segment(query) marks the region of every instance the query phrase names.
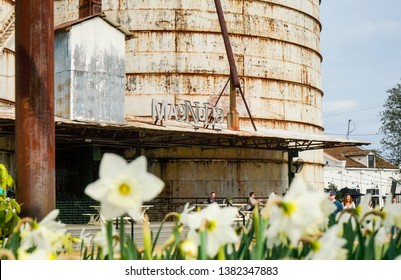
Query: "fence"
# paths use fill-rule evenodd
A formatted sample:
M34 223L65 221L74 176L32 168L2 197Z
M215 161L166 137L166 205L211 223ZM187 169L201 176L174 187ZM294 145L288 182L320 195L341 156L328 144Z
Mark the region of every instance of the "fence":
M57 194L56 206L60 211L59 220L66 224L87 224L89 220L89 216L82 214L96 213L96 210L90 206L98 205L100 203L84 195L72 194ZM155 205L146 212L148 214L150 221L154 222L163 220L168 213L175 212L181 213L186 203L195 204L199 204L206 201L208 197L183 197L181 198L157 198L145 204ZM233 203L246 203L248 197L231 197ZM222 199L217 199L218 202L223 203Z

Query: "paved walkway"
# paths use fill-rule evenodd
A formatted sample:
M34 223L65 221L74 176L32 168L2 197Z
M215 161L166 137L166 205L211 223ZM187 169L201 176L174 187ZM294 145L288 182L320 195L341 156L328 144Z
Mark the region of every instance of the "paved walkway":
M67 231L74 237L79 237L83 229L85 233L89 234L91 236L95 236L96 232L100 231L101 227L100 225L75 224L67 224ZM173 229L175 225L175 222L166 222L163 226L158 239L157 245L163 244L170 236L173 232ZM140 247L143 243L142 224L136 224L135 222L133 229L133 234L135 243ZM153 233L153 236L155 236L161 224L160 222L150 222L150 228ZM131 224L125 224L125 232L127 236L131 236ZM181 234L184 234L188 231L184 230Z

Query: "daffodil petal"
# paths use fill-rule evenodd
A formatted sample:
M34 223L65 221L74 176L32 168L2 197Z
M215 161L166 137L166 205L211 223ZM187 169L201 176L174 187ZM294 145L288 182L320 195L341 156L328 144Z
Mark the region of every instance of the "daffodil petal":
M127 168L127 164L125 160L121 157L115 154L109 153L105 153L101 161L99 169L99 178L101 179L105 179L112 178L119 175L124 170Z
M100 180L98 180L90 184L86 187L84 192L89 196L95 200L100 201L104 198L108 191L108 189L106 185Z
M128 164L126 171L130 176L135 177L138 181L142 179L143 176L147 174L147 160L145 156L140 156L133 161Z
M47 222L55 220L59 214L59 209L55 209L50 212L50 213L45 216L41 222L42 223L47 223Z
M138 223L143 223L142 211L138 208L139 209L134 208L132 209L128 212L128 214L129 216Z
M149 201L153 199L163 190L165 183L156 176L150 173L148 173L141 181L137 181L140 186L142 192L141 193L141 197L142 201Z
M106 203L102 203L101 208L101 214L105 220L112 220L112 219L120 217L122 215L126 214L125 210L119 207Z
M219 240L215 238L211 238L211 237L209 234L207 237L207 242L206 247L207 255L211 258L212 258L217 254L220 247L221 246Z

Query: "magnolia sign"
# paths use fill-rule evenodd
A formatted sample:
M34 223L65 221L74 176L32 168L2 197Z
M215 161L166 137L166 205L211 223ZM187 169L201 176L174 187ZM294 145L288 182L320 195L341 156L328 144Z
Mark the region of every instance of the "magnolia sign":
M166 99L159 103L156 99L152 99L152 119L156 121L161 120L169 120L173 119L180 122L193 123L197 124L201 122L208 125L214 125L218 122L220 124L224 122L224 114L223 110L207 103L203 103L201 106L199 102L194 102L194 105L189 101L185 100L184 103L175 105L167 102Z

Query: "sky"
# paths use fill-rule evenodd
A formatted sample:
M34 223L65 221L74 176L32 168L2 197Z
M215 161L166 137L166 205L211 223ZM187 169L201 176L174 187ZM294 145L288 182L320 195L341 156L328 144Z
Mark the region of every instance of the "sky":
M388 96L386 91L401 83L401 0L322 0L320 8L320 20L322 25L321 40L321 53L323 57L322 67L323 111L323 124L326 135L345 138L349 131L349 139L369 141L371 145L362 147L369 149L384 149L380 144L382 137L380 131L381 123L379 113L384 110L383 106Z

